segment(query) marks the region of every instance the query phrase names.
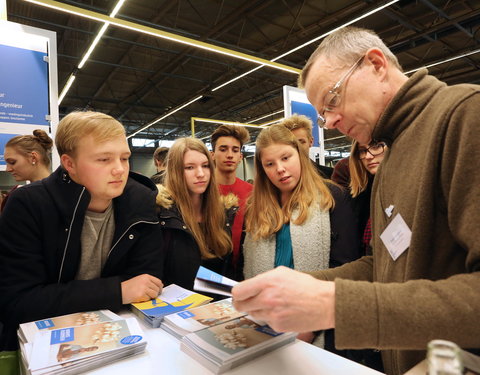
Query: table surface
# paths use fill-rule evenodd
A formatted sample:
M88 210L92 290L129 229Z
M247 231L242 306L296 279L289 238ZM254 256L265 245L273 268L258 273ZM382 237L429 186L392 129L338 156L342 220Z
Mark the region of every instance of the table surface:
M380 375L381 373L369 368L304 342L297 340L295 342L252 360L225 373L233 375L269 374L282 375L309 375L313 374L320 375L352 375ZM180 350L180 341L160 328L151 328L141 321L140 323L148 342L145 353L119 361L86 373L90 375L155 375L159 374L194 375L212 374L212 372ZM136 317L131 312L122 312L121 317Z

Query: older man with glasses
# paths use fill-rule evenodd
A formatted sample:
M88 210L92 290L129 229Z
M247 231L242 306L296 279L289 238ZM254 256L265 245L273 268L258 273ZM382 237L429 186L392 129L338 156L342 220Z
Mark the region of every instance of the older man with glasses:
M338 130L364 144L382 141L389 147L373 187L372 204L373 236L372 240L373 254L338 268L316 272L313 276L279 268L239 284L232 290L236 308L268 322L275 329L281 331L304 331L335 328L337 348L380 348L387 374L402 374L425 357L425 350L430 340L440 338L453 341L463 348L480 348L480 287L480 172L474 161L480 159L480 138L478 134L478 119L480 112L480 86L466 84L449 86L433 77L424 68L408 78L402 71L396 58L374 32L349 26L336 32L325 39L309 59L298 81L305 89L309 99L319 113L324 127Z

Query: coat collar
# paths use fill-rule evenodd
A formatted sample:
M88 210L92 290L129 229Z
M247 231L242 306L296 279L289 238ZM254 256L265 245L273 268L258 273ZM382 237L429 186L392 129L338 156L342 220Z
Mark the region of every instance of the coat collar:
M146 177L133 172L130 172L126 186L122 195L113 200L117 228L138 221L149 221L153 222L158 221L155 210L155 198L157 194L157 190L154 184ZM42 181L56 206L62 215L69 223L72 219L74 211L83 218L86 210L90 201L90 195L83 185L78 184L71 179L67 171L60 166L54 173Z
M429 74L426 69L421 69L409 78L390 102L381 116L373 132L372 137L374 140L385 141L390 147L394 141L418 116L420 112L424 110L425 106L437 92L447 85Z

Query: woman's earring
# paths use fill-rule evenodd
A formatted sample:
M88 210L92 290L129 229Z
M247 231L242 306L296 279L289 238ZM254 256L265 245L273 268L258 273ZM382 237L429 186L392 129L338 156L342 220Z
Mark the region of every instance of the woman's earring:
M32 165L36 165L36 162L34 161L32 161Z

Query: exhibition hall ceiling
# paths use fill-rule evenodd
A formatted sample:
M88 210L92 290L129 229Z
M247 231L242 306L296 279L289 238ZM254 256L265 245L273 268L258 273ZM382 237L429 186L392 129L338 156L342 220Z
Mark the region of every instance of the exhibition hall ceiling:
M60 117L75 109L91 109L107 113L123 122L129 135L160 118L154 125L138 133L137 137L172 140L177 137L191 135L191 117L260 124L282 117L283 100L282 89L284 85L296 86L297 73L266 66L251 72L258 63L198 48L112 24L107 29L85 65L79 70L78 65L102 26L102 22L22 0L7 0L8 20L56 32L58 53L58 82L60 93L73 73L76 79L60 105ZM145 30L156 30L170 33L265 60L300 69L326 33L348 22L375 30L397 56L406 72L428 65L440 63L429 68L431 73L450 84L465 82L480 84L480 0L404 0L400 1L296 0L125 0L115 17L127 24ZM83 1L58 1L58 3L98 15L109 16L119 0L87 0ZM350 143L335 131L326 131L326 149L336 149ZM207 137L216 125L204 122L195 122L196 136ZM172 115L167 114L201 96ZM222 87L218 87L241 75L245 75ZM374 11L381 6L390 3L386 8ZM304 44L302 48L289 52ZM256 129L250 128L255 136Z

